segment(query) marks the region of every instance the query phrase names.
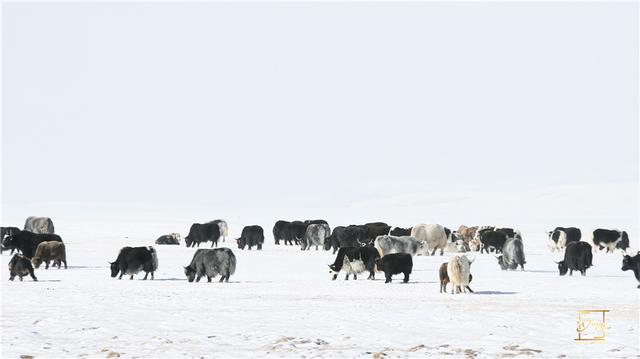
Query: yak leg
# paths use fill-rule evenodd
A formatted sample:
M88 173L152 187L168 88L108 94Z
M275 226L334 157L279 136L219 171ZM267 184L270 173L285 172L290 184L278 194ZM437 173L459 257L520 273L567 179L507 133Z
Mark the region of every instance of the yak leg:
M145 277L144 275L143 280L147 280L147 279L149 272L145 272Z
M49 267L50 261L48 260L46 261L45 262L45 269L48 269Z
M474 293L474 292L467 284L466 288L469 292Z
M386 274L385 275L386 278L385 283L391 283L392 281L392 276L389 274L390 275Z
M367 279L370 280L374 280L375 278L375 273L374 271L370 271L370 273Z
M357 280L357 274L355 273L352 275L354 276L354 280Z
M408 272L404 272L404 277L403 282L406 283L409 281L409 277L410 273Z
M34 271L31 267L29 270L29 274L34 281L37 281L37 279L34 273Z

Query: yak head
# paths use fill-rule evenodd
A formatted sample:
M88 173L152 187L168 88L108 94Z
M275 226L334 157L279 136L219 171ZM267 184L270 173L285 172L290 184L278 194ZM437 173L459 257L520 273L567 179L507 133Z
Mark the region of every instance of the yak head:
M184 267L184 272L189 282L193 282L195 278L196 274L196 270L192 267L191 266L188 266Z
M640 256L640 250L637 255L633 257L629 255L623 255L622 267L621 270L624 271L630 270L634 270L634 259L637 260Z
M469 264L470 267L471 265L475 260L475 257L473 256L469 257L467 256L463 256L466 257L467 260Z
M330 265L328 265L330 269L329 271L329 275L331 280L336 280L339 272L340 270L337 269L334 263Z
M33 266L37 269L41 265L43 261L41 257L39 257L33 256L31 260Z
M326 237L328 238L325 238L324 246L324 250L328 250L327 251L331 249L332 245L331 237Z
M187 247L190 247L192 245L193 241L190 235L187 235L185 238L185 243Z
M419 240L416 249L416 255L429 255L429 246L427 242L422 240Z
M498 260L498 264L499 264L502 270L506 270L509 268L504 260L504 259L503 255L499 255L501 256L496 256L497 260Z
M14 237L14 233L11 233L3 239L2 238L1 246L7 249L15 248L16 246L16 241Z
M110 266L111 273L111 277L114 278L117 276L120 270L117 261L115 262L109 262Z
M560 276L563 276L567 274L568 270L568 266L565 260L561 260L563 261L555 262L558 264L558 268Z
M246 245L246 239L242 237L241 238L237 238L236 241L237 245L239 249L244 250L244 249Z

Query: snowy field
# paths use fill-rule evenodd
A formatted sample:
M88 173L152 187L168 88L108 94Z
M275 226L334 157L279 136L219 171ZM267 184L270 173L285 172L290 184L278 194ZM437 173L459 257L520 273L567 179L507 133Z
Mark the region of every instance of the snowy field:
M141 206L46 204L35 206L4 206L3 225L21 225L28 215L49 215L66 244L69 269L35 270L39 281L9 282L6 268L10 255L2 254L2 358L35 357L165 357L420 357L509 358L514 357L583 358L639 357L639 291L632 272L621 272L621 254L597 254L587 276L559 277L554 260L558 258L547 251L545 231L555 226L580 226L585 234L594 227L614 227L628 229L633 251L638 251L637 184L611 186L562 188L524 193L424 194L358 203L338 208L295 209L265 208L242 209L189 206ZM380 272L371 282L363 275L358 281L329 280L327 266L335 258L328 252L312 250L304 253L297 247L274 246L271 229L276 219L309 219L326 218L332 226L378 220L405 227L418 223L441 223L453 229L460 224L512 225L522 230L527 258L526 271L503 272L492 255L472 253L476 259L471 268L474 294L439 294L438 267L448 256L416 257L409 284L402 284L400 274L388 285ZM232 247L238 259L237 271L228 283L187 283L181 268L189 262L195 249L178 246L157 246L160 267L153 281L111 279L106 261L113 261L122 245L152 245L157 236L174 231L185 235L191 222L218 218L227 219L232 236L238 235L243 225L258 224L265 228L266 241L263 251L240 251L229 240L221 245ZM594 344L575 343L577 309L607 309L607 342Z

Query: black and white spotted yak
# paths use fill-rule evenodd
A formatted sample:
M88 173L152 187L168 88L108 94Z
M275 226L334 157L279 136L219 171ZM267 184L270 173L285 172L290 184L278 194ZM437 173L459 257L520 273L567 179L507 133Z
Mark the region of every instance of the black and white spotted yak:
M339 249L334 263L329 265L330 270L329 273L332 280L336 279L340 271L344 271L346 273L345 280L349 280L349 275L353 273L354 280L357 280L357 275L368 270L369 274L368 279L375 279L375 263L379 256L378 251L374 248L370 246L364 246L362 247L345 247Z
M573 227L556 227L553 231L547 232L550 240L549 247L552 252L561 251L565 248L568 243L573 242L577 242L581 240L581 232L579 228Z
M627 232L625 231L602 229L596 229L593 233L592 241L594 246L594 250L598 249L602 251L605 247L607 253L612 252L616 249L621 249L624 253L628 247L629 249L629 238Z

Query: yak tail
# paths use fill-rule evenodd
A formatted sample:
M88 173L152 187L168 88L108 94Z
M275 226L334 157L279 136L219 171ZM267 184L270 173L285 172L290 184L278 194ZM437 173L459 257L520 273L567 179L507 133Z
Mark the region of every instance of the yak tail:
M228 235L228 227L226 221L222 221L218 223L218 224L220 235L226 238Z
M233 275L235 273L236 267L237 262L236 257L230 249L229 251L229 275Z
M517 255L518 258L517 259L519 264L526 264L525 255L523 249L522 251L518 251L516 255Z
M153 263L153 271L156 271L158 267L158 260L156 250L151 246L148 247L148 248L151 254Z

